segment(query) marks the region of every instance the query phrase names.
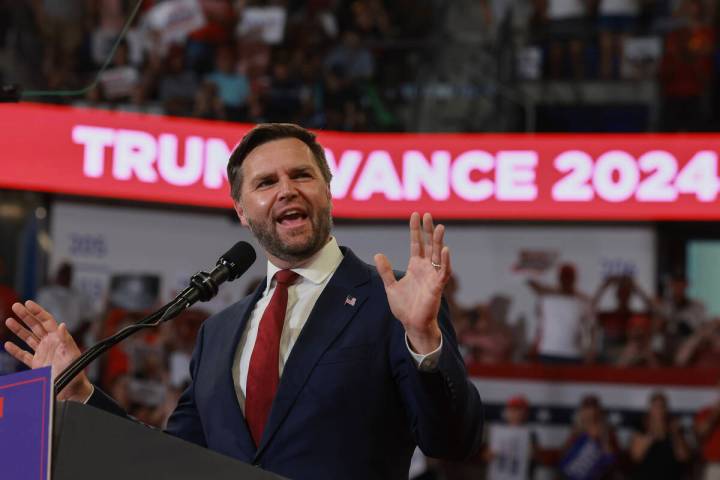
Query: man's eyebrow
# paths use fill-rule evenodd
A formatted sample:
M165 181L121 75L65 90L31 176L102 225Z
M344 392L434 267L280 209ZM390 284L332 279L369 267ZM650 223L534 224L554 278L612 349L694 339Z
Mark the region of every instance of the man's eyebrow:
M294 167L289 171L294 174L299 173L312 172L312 168L310 166L304 165L302 166Z
M260 173L251 178L251 183L256 183L263 180L270 180L276 177L274 173Z

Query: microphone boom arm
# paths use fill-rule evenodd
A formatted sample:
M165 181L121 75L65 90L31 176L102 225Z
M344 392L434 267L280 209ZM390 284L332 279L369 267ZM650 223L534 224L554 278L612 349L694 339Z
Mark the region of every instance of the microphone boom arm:
M218 285L212 275L206 272L198 272L190 278L190 286L181 292L170 302L166 304L160 309L139 321L100 341L85 351L60 374L55 380L55 395L59 393L86 367L101 355L134 333L147 328L152 328L176 317L186 309L199 300L205 302L215 296L218 291ZM193 296L194 291L199 293Z
M172 301L164 306L159 310L139 321L122 329L116 333L102 340L84 352L74 361L67 367L63 371L54 381L54 386L56 395L60 392L69 384L71 380L93 361L101 355L121 341L142 329L157 327L162 323L175 317L192 304L185 301L180 294Z
M218 260L216 267L209 272L201 271L193 275L190 280L190 285L181 292L170 302L155 312L136 323L124 328L94 345L84 352L74 361L63 370L54 381L54 387L56 395L61 391L86 367L94 360L106 351L127 337L142 329L155 327L166 321L175 317L198 301L207 301L213 298L218 292L220 284L236 279L249 268L256 258L255 253L251 245L246 242L239 241Z

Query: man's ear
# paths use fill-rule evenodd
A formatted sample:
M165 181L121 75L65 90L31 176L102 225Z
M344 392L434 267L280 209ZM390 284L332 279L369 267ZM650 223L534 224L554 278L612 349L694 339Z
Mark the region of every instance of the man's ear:
M244 211L240 201L234 199L233 202L234 209L240 221L241 225L246 226L244 227L249 227L249 225L246 218L244 214Z

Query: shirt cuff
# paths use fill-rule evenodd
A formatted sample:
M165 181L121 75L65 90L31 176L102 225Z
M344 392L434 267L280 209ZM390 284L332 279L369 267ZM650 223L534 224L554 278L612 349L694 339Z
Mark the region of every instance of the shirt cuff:
M443 340L441 335L440 341L440 345L433 351L424 355L414 352L410 346L407 334L405 334L405 340L406 346L415 363L415 364L419 371L428 372L436 371L439 361L443 344Z
M93 395L95 390L94 384L93 386L92 384L92 388L91 392L88 396L83 402L82 400L82 404L87 404L87 403Z

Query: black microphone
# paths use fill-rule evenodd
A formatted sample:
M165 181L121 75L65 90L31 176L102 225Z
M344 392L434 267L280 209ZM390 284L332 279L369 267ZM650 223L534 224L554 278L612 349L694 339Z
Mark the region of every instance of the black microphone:
M233 281L246 272L256 259L255 249L248 243L244 241L240 241L219 258L214 269L208 273L203 271L194 274L190 280L190 285L179 294L162 316L160 322L166 321L198 301L208 301L218 293L219 285L227 281Z
M117 343L143 328L154 327L174 317L198 301L208 301L216 295L220 284L234 280L246 272L256 259L256 253L252 246L244 241L240 241L219 258L214 269L208 273L203 271L197 273L191 277L189 286L180 293L170 302L157 311L133 325L129 325L113 335L102 340L87 350L64 370L55 380L54 384L56 394L60 392L77 374L96 358Z

